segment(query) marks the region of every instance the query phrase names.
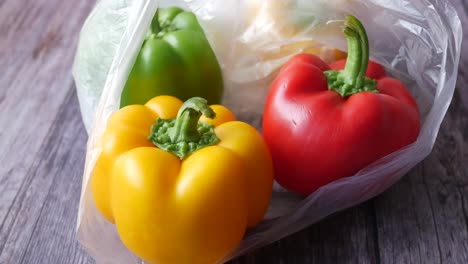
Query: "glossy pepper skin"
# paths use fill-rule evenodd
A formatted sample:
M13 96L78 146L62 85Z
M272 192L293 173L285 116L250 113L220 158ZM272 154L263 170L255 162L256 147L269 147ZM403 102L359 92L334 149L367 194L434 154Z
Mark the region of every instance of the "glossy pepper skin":
M216 57L195 15L177 7L167 7L169 8L158 9L123 90L121 97L121 107L133 104L144 104L153 97L159 95L169 95L174 96L184 101L196 95L207 99L210 104L220 103L223 92L223 80L221 70Z
M415 141L420 131L420 115L415 101L406 88L400 81L386 76L385 72L379 64L369 61L367 37L363 25L354 17L348 15L345 26L345 32L348 42L348 61L339 61L330 66L313 55L301 54L294 57L282 68L271 86L264 111L263 134L272 154L276 181L288 190L305 195L312 193L320 187L340 178L353 175L371 163Z
M111 116L101 142L102 150L91 177L92 191L97 209L107 220L115 224L122 241L134 254L150 263L214 263L240 242L247 228L255 226L263 217L268 207L273 187L273 166L269 151L260 134L248 124L236 120L228 109L220 105L207 106L206 102L200 98L193 98L183 103L173 96L157 96L144 105L133 105L122 108ZM204 116L199 120L201 113L216 118L210 119ZM168 151L159 148L154 144L162 144ZM194 146L202 148L187 151ZM164 130L172 124L172 128Z

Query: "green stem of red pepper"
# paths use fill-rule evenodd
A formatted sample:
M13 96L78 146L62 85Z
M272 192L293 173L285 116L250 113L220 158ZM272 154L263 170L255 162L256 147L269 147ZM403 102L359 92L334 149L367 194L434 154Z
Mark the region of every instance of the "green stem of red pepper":
M355 17L351 15L347 15L345 23L344 32L348 46L348 56L344 70L338 71L331 70L325 72L328 82L329 89L337 92L344 97L348 97L354 94L365 91L374 92L378 92L376 85L376 80L373 80L365 76L367 70L369 59L369 49L368 38L364 27L360 21Z
M206 117L211 119L215 118L215 113L208 105L205 99L198 97L193 97L184 102L184 103L179 110L176 118L170 119L158 119L157 123L152 126L149 139L159 148L177 155L181 159L183 159L192 153L204 147L216 144L219 140L216 136L213 126L199 121L202 114Z

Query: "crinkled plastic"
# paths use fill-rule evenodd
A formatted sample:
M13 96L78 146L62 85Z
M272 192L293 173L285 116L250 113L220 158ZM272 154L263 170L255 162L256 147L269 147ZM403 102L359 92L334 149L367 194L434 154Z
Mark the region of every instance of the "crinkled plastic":
M342 19L347 12L356 16L365 24L369 37L372 58L387 67L389 73L405 82L414 96L422 115L422 129L416 142L375 162L357 173L324 186L305 198L300 197L288 192L276 185L270 206L264 220L257 227L248 231L240 245L219 261L223 262L275 241L304 228L333 213L358 204L383 192L398 180L431 152L442 121L453 96L457 75L462 35L461 23L455 10L447 0L370 0L366 1L350 0L284 0L280 1L202 0L169 1L160 1L161 6L174 4L190 9L196 13L222 66L226 85L225 104L234 110L237 116L259 128L264 100L270 83L279 67L295 53L309 49L321 49L320 43L345 50L346 44L341 34ZM77 224L77 237L89 253L100 263L136 263L141 262L121 242L114 226L106 221L95 208L89 184L89 177L100 151L97 143L103 133L109 116L118 109L121 92L152 18L158 5L158 1L128 1L101 0L89 17L81 33L80 42L74 66L74 74L81 102L87 94L79 91L91 82L102 83L103 87L94 122L88 141L82 191ZM98 57L103 58L102 65L83 62L84 49L95 49ZM109 33L112 39L110 46L98 46ZM102 77L98 80L93 80L93 72ZM118 25L109 25L115 20Z

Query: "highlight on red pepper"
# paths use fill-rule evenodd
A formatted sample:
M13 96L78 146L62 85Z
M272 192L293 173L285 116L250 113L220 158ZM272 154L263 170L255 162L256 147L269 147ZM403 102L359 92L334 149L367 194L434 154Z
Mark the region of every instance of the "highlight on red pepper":
M263 134L272 154L277 182L290 191L305 195L312 193L320 187L340 178L353 175L371 163L415 141L420 131L420 115L415 101L403 83L396 79L387 76L382 66L369 60L369 48L367 35L364 27L358 19L350 15L346 19L344 31L348 46L348 55L347 60L328 65L316 56L305 54L296 55L282 68L272 84L265 104L263 123Z

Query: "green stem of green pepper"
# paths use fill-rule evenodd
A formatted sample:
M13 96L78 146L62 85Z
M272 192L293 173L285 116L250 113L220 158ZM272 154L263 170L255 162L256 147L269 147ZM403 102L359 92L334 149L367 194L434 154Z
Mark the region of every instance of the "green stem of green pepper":
M152 34L157 34L161 31L161 27L159 21L159 7L156 11L154 18L153 18L151 23L150 30Z

